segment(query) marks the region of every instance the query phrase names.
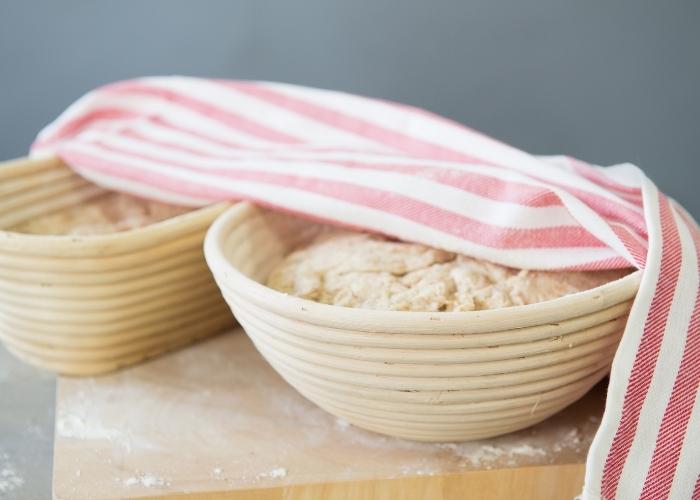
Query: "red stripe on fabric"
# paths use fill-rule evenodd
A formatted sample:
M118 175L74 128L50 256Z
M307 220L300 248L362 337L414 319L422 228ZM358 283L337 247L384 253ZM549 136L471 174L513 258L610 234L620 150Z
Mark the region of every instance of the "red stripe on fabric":
M259 182L303 190L388 212L478 244L484 246L502 249L539 248L600 247L605 245L581 228L560 226L555 229L518 229L492 226L399 194L338 181L330 181L326 179L316 179L273 173L263 173L253 170L235 169L223 175L236 179Z
M566 191L586 204L602 217L612 221L619 222L631 227L639 234L642 239L648 239L648 232L646 226L646 221L642 212L637 212L632 209L614 201L599 195L551 181L547 183Z
M248 169L212 169L125 150L108 145L90 143L106 150L161 164L180 167L189 171L200 172L232 180L243 180L294 188L389 212L402 217L437 229L444 232L484 246L499 248L560 248L583 247L595 248L606 247L603 243L582 228L574 226L538 229L522 229L492 226L438 207L399 194L340 181L297 176L292 173L286 174L271 173Z
M316 163L368 170L386 171L419 176L444 185L460 189L496 201L518 204L535 208L557 206L563 206L558 196L554 193L543 188L512 181L503 181L494 177L447 167L435 167L416 165L401 165L385 163L369 163L360 161L340 160L330 160L322 157L314 158L298 158L285 156L284 152L276 153L271 152L262 159L288 162L292 164ZM206 159L254 161L258 159L232 152L227 154L214 153L171 141L157 140L132 130L123 129L115 137L129 137L140 141L147 145L156 145L180 151Z
M198 131L192 127L188 127L183 123L176 123L168 119L164 116L158 116L150 115L148 116L143 116L141 122L145 121L153 124L157 127L161 127L181 133L190 135L196 139L208 142L221 147L230 149L233 151L243 151L262 154L277 153L281 151L308 152L349 153L351 154L364 153L358 150L338 147L326 147L304 143L278 143L266 146L255 146L238 143L230 140L224 140ZM372 151L371 156L390 156L388 153ZM134 134L139 134L135 131L126 127L118 132L115 136L119 136L124 131L130 131ZM144 136L140 136L146 141L156 143L160 142ZM176 147L176 143L160 141L164 144L168 144L168 147ZM206 152L207 156L212 154ZM194 152L196 149L189 149Z
M373 98L352 94L345 94L341 92L344 96L374 105L381 105L408 113L421 116L436 123L449 127L460 133L467 133L478 137L485 141L489 142L494 146L500 147L519 154L527 154L509 145L478 130L446 117L440 115L422 108L411 105L380 98ZM214 79L211 81L226 85L231 85L232 81L221 79ZM239 82L254 85L258 84L254 82Z
M462 161L484 165L494 165L492 162L473 156L386 128L371 121L362 119L324 107L319 104L295 97L262 85L242 82L218 82L227 87L232 88L240 92L263 101L297 113L313 120L376 142L393 148L416 157L437 159L453 161Z
M33 151L72 135L94 122L98 120L131 119L139 119L142 115L138 113L116 108L104 107L106 108L97 109L78 116L62 125L51 134L46 137L37 138L29 149Z
M561 205L561 201L556 194L545 189L510 181L501 181L490 176L468 173L460 170L440 167L400 166L384 164L376 165L360 162L338 161L333 162L321 158L314 160L320 163L335 164L351 167L355 165L362 168L368 168L397 171L425 176L437 182L462 189L491 199L521 204L532 207L541 207ZM216 142L223 146L243 150L251 150L241 145L214 140L200 134L195 135L194 131L175 125L160 117L149 117L149 119L158 125L182 132L192 134L196 137ZM129 132L125 129L117 135L128 135L155 144L161 144L169 147L186 151L191 154L198 154L198 150L169 142L157 141L146 137L133 131ZM303 160L271 155L272 159L303 162ZM230 157L201 152L212 158L228 158ZM505 191L510 191L504 196L498 194Z
M184 107L207 118L215 120L229 127L266 140L283 143L300 143L304 141L292 135L269 127L257 121L253 121L248 118L197 99L182 93L163 88L140 83L136 83L111 89L109 93L121 93L154 96L164 100Z
M595 271L617 269L627 269L631 267L629 261L622 257L611 257L604 259L598 260L582 264L570 266L566 266L559 268L563 271Z
M494 164L481 158L475 157L379 126L368 121L322 107L314 103L291 96L263 86L247 83L231 82L224 85L265 101L294 111L316 120L390 146L409 154L421 157L476 163L487 166ZM582 190L559 184L560 188L564 189L596 207L600 207L603 216L630 224L643 235L646 230L643 215L610 200ZM542 181L554 184L550 180L537 178Z
M645 230L643 218L639 217L635 220L635 214L631 213L624 214L625 209L601 197L596 197L584 192L572 194L587 198L590 202L598 204L609 210L604 210L603 215L634 226L640 234L645 235ZM148 87L141 83L124 82L110 86L111 92L142 92L149 93L153 92L160 97L172 100L178 100L191 102L195 100L168 90ZM529 206L546 206L559 202L558 197L550 193L534 195L532 200L526 204ZM178 127L161 118L151 116L149 119L174 127ZM247 88L257 89L260 87L249 84L234 84L236 89ZM199 112L205 112L214 107L203 102L204 108ZM561 186L560 187L571 192L571 188ZM258 132L266 134L257 128L253 133ZM412 138L406 136L406 140L410 141ZM195 133L190 128L189 133ZM465 159L462 154L461 160ZM187 129L179 128L183 131ZM206 137L199 134L202 138Z
M162 190L176 194L206 199L212 202L216 202L229 199L231 192L227 189L222 189L190 182L184 182L175 178L134 168L124 163L108 160L92 155L88 155L72 150L70 146L59 146L56 153L62 160L77 170L92 170L112 175L119 178L138 182L146 185L155 186Z
M134 168L125 163L107 161L102 158L72 151L68 148L62 148L56 153L67 163L71 163L78 172L84 167L89 171L96 171L141 183L145 180L156 180L159 186L164 187L166 191L180 195L209 199L214 202L224 199L228 200L245 199L253 202L257 205L292 214L302 216L310 220L361 231L366 230L366 228L319 215L314 213L288 207L260 197L231 189L221 190L191 183L182 183L179 179L175 179L159 174L155 174L145 177L140 169Z
M629 229L616 225L610 224L609 226L630 253L635 260L634 264L636 268L643 269L646 265L646 260L648 248L633 237Z
M324 123L388 145L412 155L429 158L444 159L452 161L465 161L489 166L495 164L481 158L472 156L379 126L370 122L326 108L314 103L294 97L261 85L241 82L223 82L224 85L271 103L294 111ZM645 222L642 214L636 213L628 208L600 196L567 186L558 185L576 196L584 195L587 200L596 206L600 204L604 216L633 225L638 232L645 234ZM546 179L539 179L545 182L552 182Z
M262 154L272 152L286 151L305 152L345 153L350 154L370 154L376 157L383 157L392 158L397 156L397 153L376 150L368 151L360 150L347 147L335 146L324 146L316 144L306 143L274 143L266 146L260 145L261 146L246 145L228 140L217 138L207 134L202 133L191 127L187 127L185 123L176 123L164 116L148 115L144 115L139 117L143 121L147 121L162 127L189 134L200 140L209 142L220 146L238 150L258 153Z
M185 196L191 196L210 199L212 203L218 201L223 194L227 200L246 199L260 206L304 217L311 220L362 231L367 229L362 227L342 222L300 210L296 210L247 193L242 193L232 189L221 190L211 189L205 186L181 183L178 179L173 179L157 174L159 185L166 187L169 192ZM138 169L133 169L125 164L106 161L100 158L81 154L66 150L58 153L62 159L75 165L81 164L91 171L96 171L138 182L142 181L143 177ZM81 171L81 167L76 167L77 171ZM213 192L215 196L210 196Z
M498 201L503 201L533 207L562 206L562 202L554 192L538 187L511 181L502 181L491 176L472 173L446 167L432 167L408 166L385 164L374 164L339 160L331 161L321 158L312 160L318 163L329 164L369 169L393 171L423 176L445 185L462 189L466 191ZM132 131L128 133L133 137L154 144L158 144L185 151L191 154L200 154L206 157L226 159L232 159L234 155L218 155L175 144L171 142L157 141ZM307 160L270 154L268 158L302 163ZM628 219L613 212L612 206L608 214L611 219L627 224ZM608 202L603 198L592 200L604 205ZM639 254L638 262L644 262L646 254ZM170 126L167 122L160 121L161 126ZM127 135L127 130L120 131L120 135ZM236 149L249 149L240 146ZM251 159L238 156L242 159Z
M624 207L603 198L584 192L578 192L560 184L560 187L579 197L585 197L589 203L600 204L604 216L632 225L641 234L646 236L643 218L640 214L635 214ZM280 94L256 84L244 83L230 83L226 86L232 87L240 91L264 92L268 97L271 92L278 99L282 99L282 105L288 104L286 95ZM106 87L110 92L151 92L150 87L141 82L122 82ZM320 113L333 126L335 122L334 118L340 117L335 112L294 98L293 102L309 106L316 112ZM178 93L156 87L152 90L161 97L173 100L182 100L190 102L196 101ZM534 197L528 206L544 206L548 204L555 203L556 197L548 194ZM399 135L401 140L408 144L414 144L408 147L410 151L415 152L414 137ZM475 161L484 164L480 159L472 158L459 153L459 161ZM199 109L206 112L211 109L219 109L205 103L198 103L204 105L204 109ZM442 148L427 142L423 145L429 149L434 147ZM354 123L356 129L367 122L360 120L361 123ZM251 126L256 128L258 124L250 121ZM394 131L386 130L387 134L391 135ZM259 129L251 132L260 132L266 134ZM425 149L419 144L418 149ZM272 135L278 131L271 131Z
M220 190L190 183L182 183L179 179L175 179L155 173L152 178L157 178L158 185L165 187L167 191L180 195L207 198L214 202L220 201L222 196L227 200L248 200L260 206L291 214L300 216L313 221L360 231L368 230L361 226L339 221L313 213L275 203L265 198L261 198L251 194L237 191L233 189ZM70 162L75 166L79 165L86 166L88 171L96 171L141 183L144 178L141 171L123 163L108 161L101 158L71 151L67 148L59 150L58 155L66 162ZM76 167L76 170L80 171L82 167Z
M440 115L425 109L406 104L375 98L370 98L362 97L368 101L376 101L395 108L399 108L411 113L419 115L436 122L454 129L463 133L465 131L472 135L477 136L499 147L512 151L516 151L520 154L527 154L505 143L478 130L454 120ZM354 95L352 97L358 97Z
M542 190L540 193L525 201L523 204L530 207L540 207L555 206L559 205L563 206L561 199L557 194L545 188L541 188Z
M250 146L246 146L229 140L225 140L200 132L195 129L180 123L175 123L164 116L154 115L144 115L139 118L138 123L139 126L146 126L151 130L165 129L179 133L188 135L196 139L208 142L219 147L223 147L238 150L253 150ZM135 123L130 122L118 131L112 133L113 137L118 137L124 134L138 134L134 130ZM97 130L106 133L110 132L109 126L91 125L91 129ZM148 137L148 142L156 142ZM170 147L175 147L172 143L168 143ZM184 147L180 141L180 147Z
M631 195L629 200L634 200L641 208L641 201L642 193L641 188L628 186L618 183L604 175L592 166L582 161L572 157L567 157L567 159L578 174L590 180L596 184L607 188L621 194Z
M513 181L503 181L494 177L445 167L406 166L391 164L372 164L358 161L330 160L318 159L316 162L334 164L350 168L357 168L397 172L415 175L448 186L459 189L496 201L521 205L534 208L541 207L564 206L556 194L546 189L528 185Z
M229 155L217 155L210 153L203 154L202 150L190 145L185 141L166 141L155 139L130 129L124 129L113 137L120 138L124 137L139 141L150 146L158 146L165 150L173 150L183 152L192 155L196 155L203 158L234 159L239 159L243 156ZM181 128L179 131L185 133Z
M681 267L681 249L679 233L671 212L668 200L665 196L659 193L658 197L660 212L662 250L661 255L660 271L654 294L647 315L623 401L622 415L604 465L601 489L604 499L614 499L617 491L621 474L635 436L642 407L646 399L656 365Z
M665 409L651 462L640 499L655 500L668 497L673 481L681 452L683 446L694 446L698 443L685 443L684 439L700 385L700 296L696 289L696 299L688 330L682 358L669 401ZM694 244L697 262L700 266L700 230L694 225L688 224Z
M207 141L218 145L224 147L240 149L245 149L244 145L235 142L228 139L224 140L198 131L192 127L188 127L184 124L175 123L163 116L156 116L152 115L148 117L148 122L182 133L190 135L198 139Z
M700 500L700 473L697 478L692 496L692 500Z

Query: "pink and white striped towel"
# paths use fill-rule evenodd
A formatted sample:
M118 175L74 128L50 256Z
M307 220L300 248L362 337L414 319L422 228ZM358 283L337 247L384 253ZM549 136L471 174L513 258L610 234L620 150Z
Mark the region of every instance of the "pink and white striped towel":
M282 84L167 77L132 80L105 86L84 96L41 132L31 150L55 152L87 178L106 187L164 201L196 206L227 199L244 199L319 219L372 230L521 268L597 270L633 266L643 270L641 287L613 364L605 414L588 456L584 499L700 499L700 283L700 227L678 204L661 193L639 168L626 164L602 169L568 157L534 157L439 116L411 107L342 93Z

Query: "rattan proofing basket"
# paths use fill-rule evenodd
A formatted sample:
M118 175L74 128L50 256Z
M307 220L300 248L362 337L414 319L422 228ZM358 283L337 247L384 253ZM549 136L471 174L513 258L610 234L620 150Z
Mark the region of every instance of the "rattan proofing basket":
M202 247L205 232L211 223L228 205L222 204L192 211L145 227L106 235L88 236L57 236L24 234L0 230L0 338L10 352L33 365L67 375L94 375L132 364L220 331L233 321L204 261ZM50 211L68 207L99 196L107 191L85 180L55 158L17 160L0 164L0 229L8 228Z
M205 241L205 257L233 313L262 354L279 373L304 396L331 413L365 429L398 437L426 441L447 441L479 439L511 432L537 423L577 400L607 373L639 284L639 272L598 288L543 303L486 311L450 313L430 313L364 310L321 304L280 293L263 285L272 268L290 251L307 241L321 228L319 224L241 203L225 212L210 228Z

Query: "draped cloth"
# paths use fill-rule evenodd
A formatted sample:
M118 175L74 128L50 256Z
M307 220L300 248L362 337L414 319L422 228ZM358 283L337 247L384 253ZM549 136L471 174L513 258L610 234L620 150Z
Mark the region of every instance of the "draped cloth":
M337 224L378 232L515 267L544 270L596 270L632 267L642 270L641 284L612 366L604 416L587 457L584 499L627 499L700 498L700 308L699 293L700 227L682 207L659 191L637 166L626 164L603 168L568 157L535 157L454 122L418 108L343 93L277 83L167 77L129 80L104 86L85 95L39 133L31 152L56 154L83 176L110 189L180 205L201 206L223 200L250 200L258 204Z

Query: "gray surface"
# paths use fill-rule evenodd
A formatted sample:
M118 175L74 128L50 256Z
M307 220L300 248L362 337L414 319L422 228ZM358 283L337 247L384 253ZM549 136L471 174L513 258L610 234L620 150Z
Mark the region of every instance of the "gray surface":
M411 103L449 116L534 153L567 153L602 165L629 160L644 168L664 190L681 201L696 217L700 215L700 198L696 195L698 180L700 93L700 3L692 0L663 2L562 2L558 0L504 1L485 0L428 2L420 0L261 2L158 0L137 3L78 0L27 0L20 2L0 2L0 159L23 155L38 130L84 92L106 82L143 75L178 74L277 80L338 89ZM26 483L11 494L17 498L43 498L49 496L54 378L17 364L0 349L0 458L6 454Z
M55 388L55 377L25 365L14 358L0 344L0 500L41 500L50 498L51 479Z
M630 160L648 171L661 187L700 216L700 197L695 195L698 179L700 95L700 2L689 0L662 2L615 1L564 2L557 0L504 1L484 0L427 2L422 0L291 1L283 2L212 0L152 0L148 2L95 2L84 0L0 2L0 157L23 155L36 132L85 91L108 81L150 74L182 74L277 80L340 89L416 104L454 118L533 153L567 153L602 165Z

